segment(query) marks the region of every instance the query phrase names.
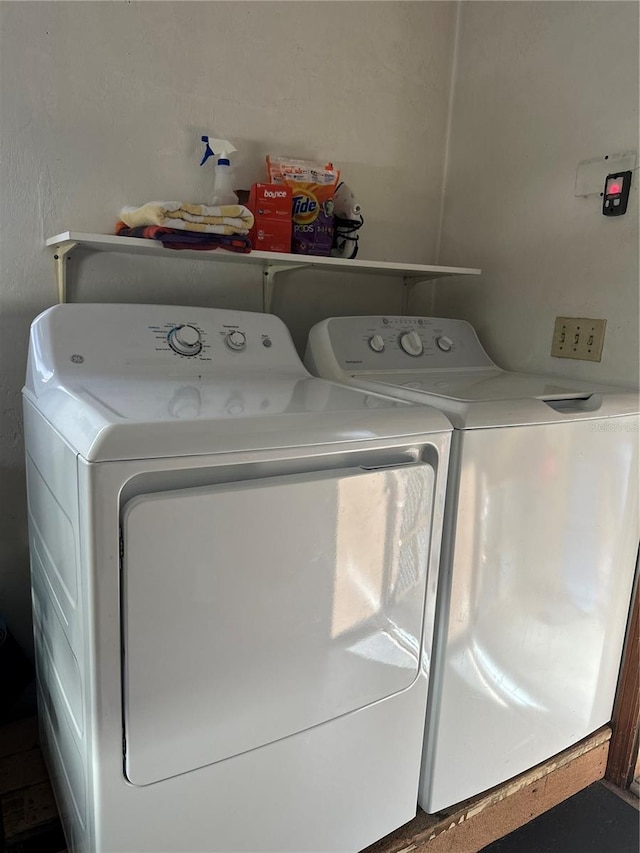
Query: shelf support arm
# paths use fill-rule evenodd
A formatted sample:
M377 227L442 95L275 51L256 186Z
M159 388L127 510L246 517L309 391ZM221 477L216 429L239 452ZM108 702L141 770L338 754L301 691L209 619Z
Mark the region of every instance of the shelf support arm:
M418 285L433 281L441 277L436 274L420 277L419 275L409 276L404 276L403 280L402 303L402 315L405 316L408 314L410 305L410 297L413 290Z
M58 303L62 304L66 302L67 290L67 264L71 254L78 244L77 242L71 241L59 244L55 247L54 260L57 291Z
M311 265L307 263L287 264L267 263L263 266L263 284L262 307L263 313L271 313L273 293L276 277L280 274L297 269L306 268Z
M425 278L407 276L403 276L402 303L401 312L402 316L407 316L409 312L410 302L410 297L413 291L416 286L432 279L431 277Z

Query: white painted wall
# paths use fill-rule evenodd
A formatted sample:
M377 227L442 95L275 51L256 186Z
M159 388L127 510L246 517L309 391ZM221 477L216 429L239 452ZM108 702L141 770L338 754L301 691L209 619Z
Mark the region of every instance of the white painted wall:
M634 385L638 382L639 307L638 302L638 185L640 174L635 172L628 215L614 220L600 215L600 198L574 198L575 167L582 160L638 147L638 3L623 2L470 2L462 4L457 52L458 57L439 262L482 266L482 279L437 283L434 304L424 297L421 309L472 321L493 357L504 367ZM549 357L555 316L606 318L608 322L601 364Z
M0 389L0 608L24 645L29 644L30 629L20 388L23 380L30 320L55 300L53 265L44 238L64 230L111 232L121 206L161 198L207 200L212 190L211 175L198 167L203 131L231 138L240 150L237 168L239 186L263 178L265 152L332 158L361 199L366 219L361 246L362 258L433 262L438 228L455 13L454 3L372 2L175 2L155 3L4 2L0 4L0 354L2 373ZM258 270L227 270L216 265L101 255L72 261L70 299L213 305L260 310L260 276ZM398 311L401 303L397 282L296 273L279 287L274 309L288 323L300 347L311 324L332 314Z

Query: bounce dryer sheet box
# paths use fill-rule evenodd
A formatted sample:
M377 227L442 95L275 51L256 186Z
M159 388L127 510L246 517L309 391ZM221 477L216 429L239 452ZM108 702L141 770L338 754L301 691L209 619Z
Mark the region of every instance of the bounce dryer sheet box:
M333 240L333 198L341 173L330 163L325 164L302 160L296 160L284 157L272 157L268 155L267 160L267 169L269 178L272 183L291 187L293 195L293 253L326 256L330 256Z
M263 251L290 253L292 240L292 192L290 187L281 185L258 183L252 185L247 206L254 216L254 225L249 234L253 249Z

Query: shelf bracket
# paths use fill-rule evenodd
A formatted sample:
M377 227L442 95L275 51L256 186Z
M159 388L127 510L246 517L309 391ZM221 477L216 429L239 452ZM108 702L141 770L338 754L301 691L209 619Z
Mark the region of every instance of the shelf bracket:
M436 280L439 276L435 274L425 277L421 277L416 275L412 276L405 276L403 279L402 304L402 315L405 316L408 314L410 305L410 296L416 286Z
M402 302L401 311L402 316L406 316L409 312L410 298L412 292L415 286L428 279L421 279L409 276L403 276Z
M74 249L77 247L78 243L73 241L69 241L55 246L54 255L55 273L57 289L58 303L62 304L66 302L67 288L67 264Z
M271 313L274 286L276 277L280 274L297 269L306 268L310 266L310 264L302 262L298 264L288 264L266 263L263 268L263 290L262 307L263 313Z

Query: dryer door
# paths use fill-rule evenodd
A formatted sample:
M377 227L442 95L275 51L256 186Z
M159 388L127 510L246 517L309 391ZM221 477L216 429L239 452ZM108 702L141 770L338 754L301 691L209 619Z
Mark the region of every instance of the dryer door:
M145 785L233 756L362 708L410 686L418 675L435 477L429 464L416 463L370 470L357 468L292 475L137 496L123 509L122 612L126 775L133 784Z

